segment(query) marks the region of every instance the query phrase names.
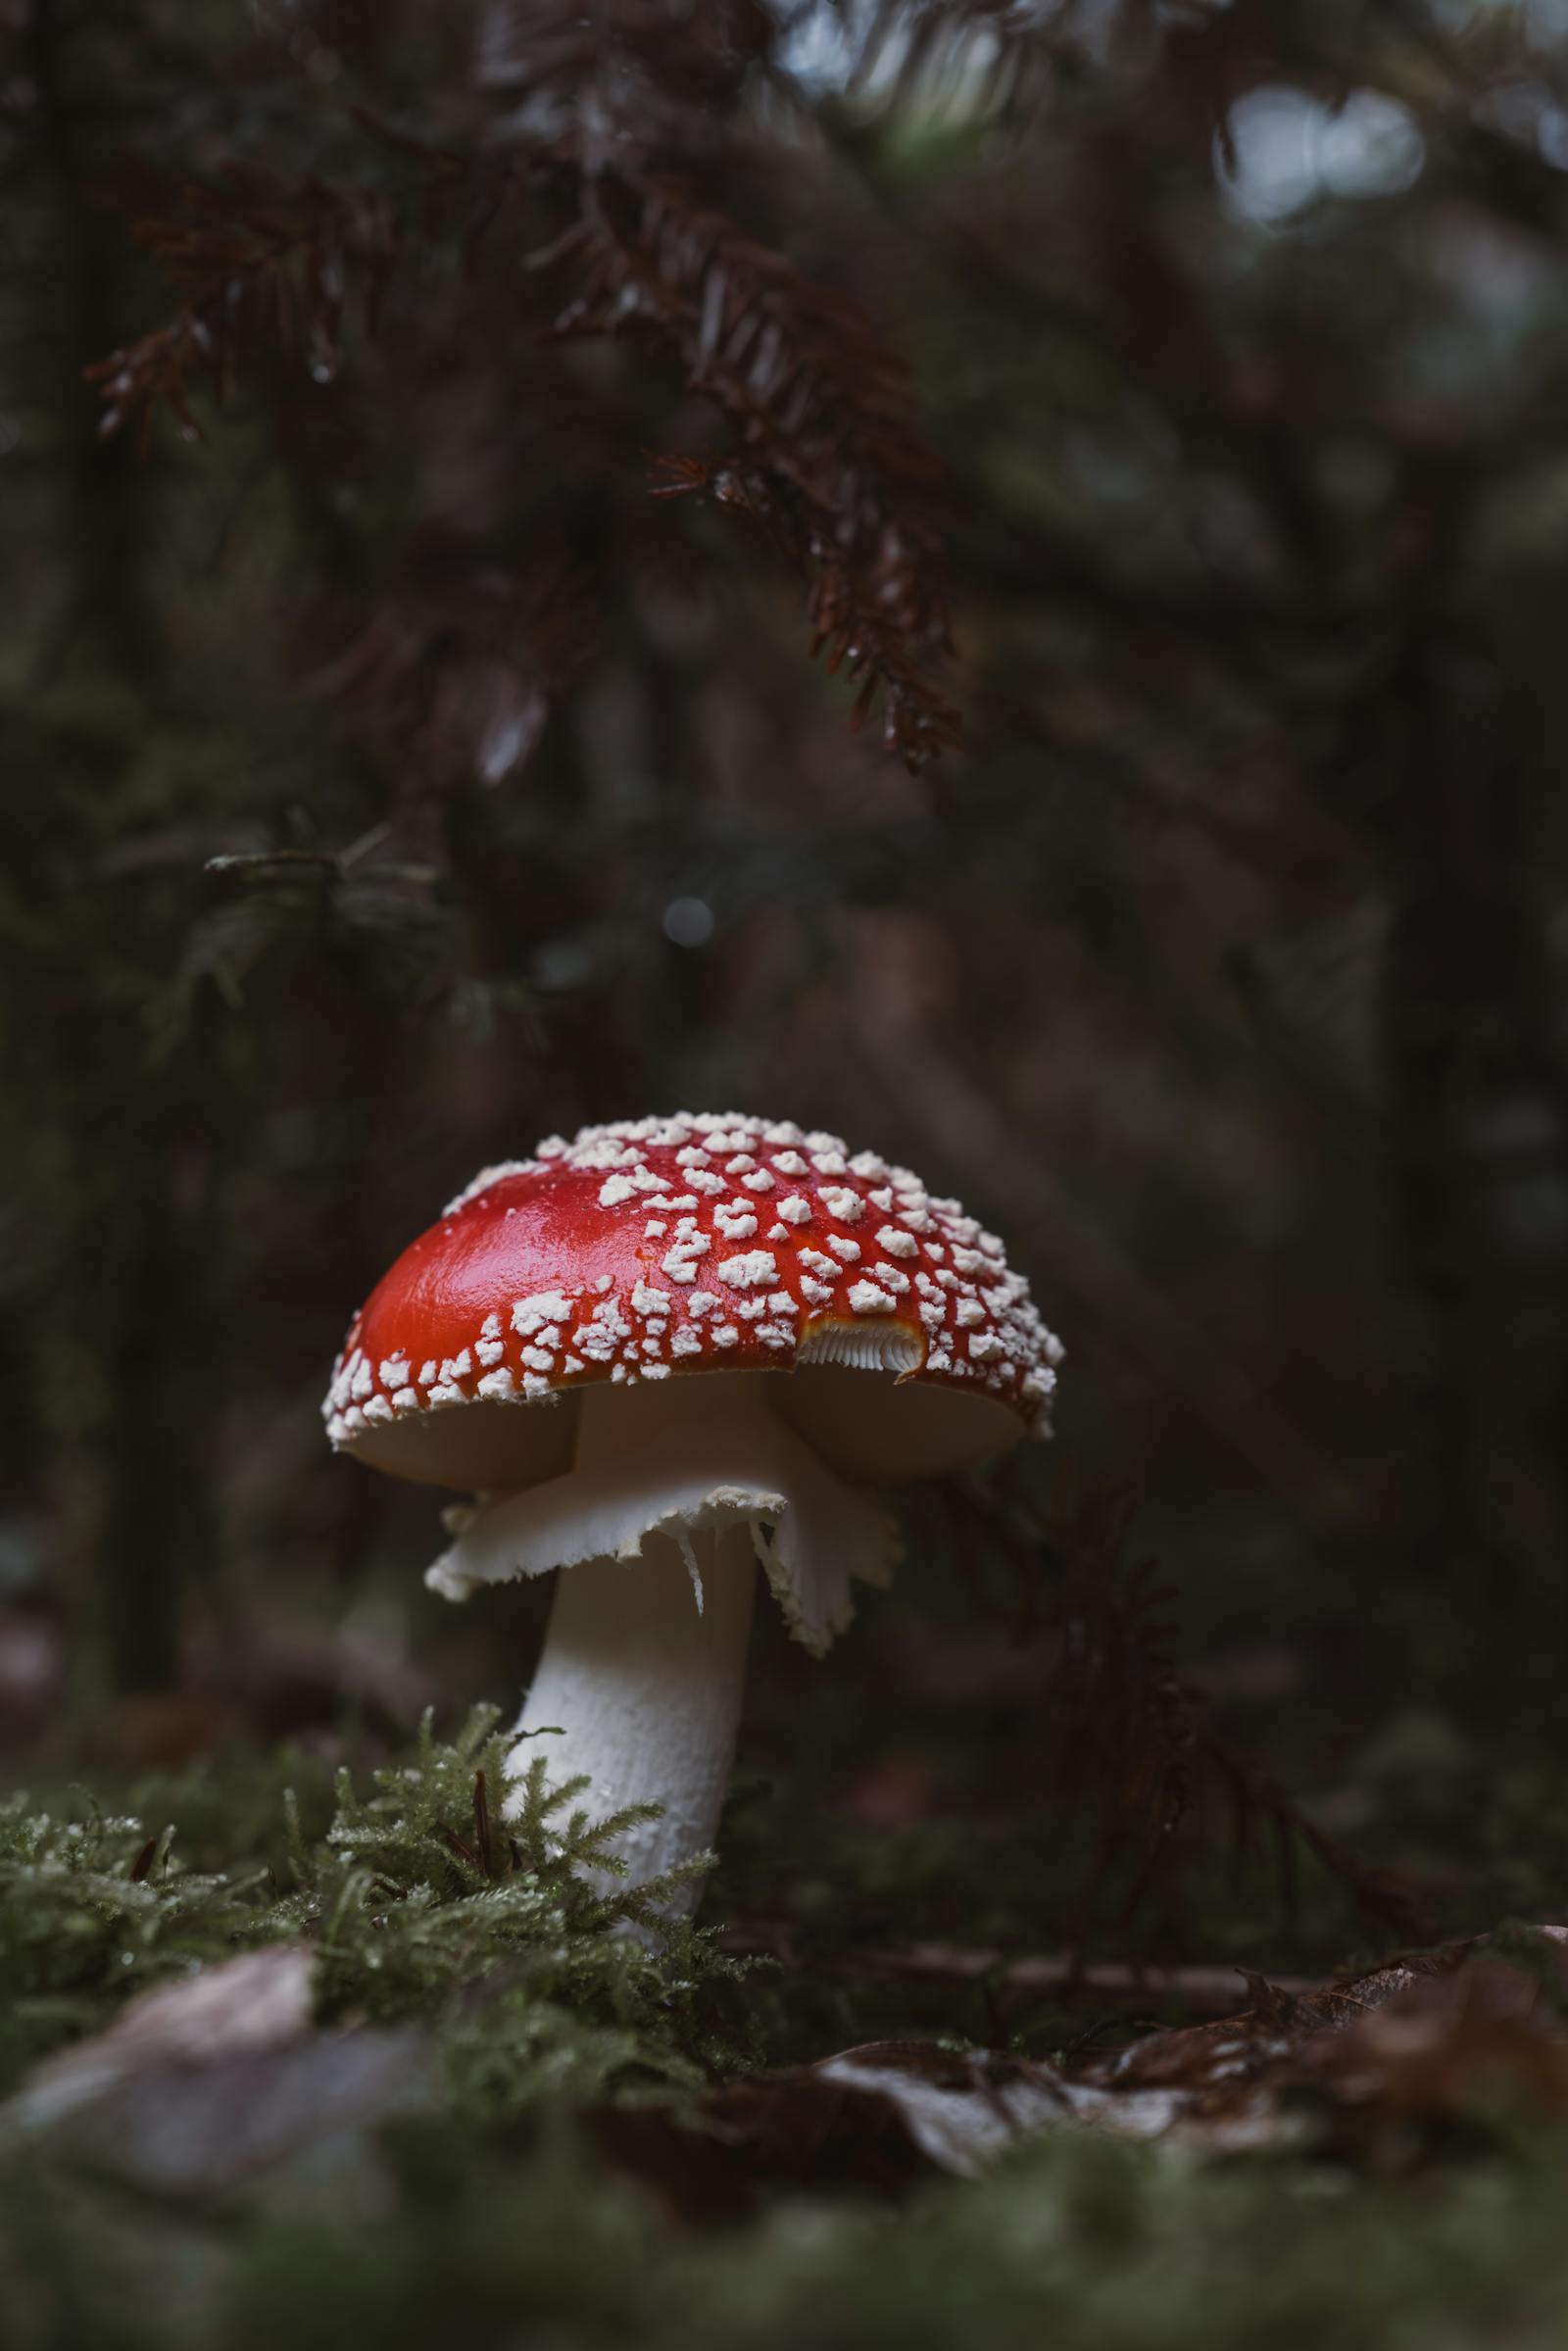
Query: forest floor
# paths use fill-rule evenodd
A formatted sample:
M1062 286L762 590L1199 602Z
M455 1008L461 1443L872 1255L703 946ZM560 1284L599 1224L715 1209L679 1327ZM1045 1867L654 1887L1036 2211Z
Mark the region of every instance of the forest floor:
M14 1799L0 1815L0 2295L6 2349L478 2344L575 2346L1079 2344L1098 2347L1559 2344L1568 2297L1568 1961L1561 1930L1520 1923L1339 1978L1311 1960L1332 1888L1309 1875L1290 1936L1216 1876L1206 1958L1174 1971L1100 1956L1081 1965L995 1934L1032 1909L1027 1849L898 1822L887 1774L856 1830L814 1806L809 1772L786 1800L743 1777L725 1826L725 1866L698 1915L730 1924L650 1935L646 1901L597 1895L583 1873L601 1834L527 1784L503 1818L503 1748L483 1713L450 1745L432 1739L351 1774L303 1751L234 1756L146 1781L108 1811L82 1788Z

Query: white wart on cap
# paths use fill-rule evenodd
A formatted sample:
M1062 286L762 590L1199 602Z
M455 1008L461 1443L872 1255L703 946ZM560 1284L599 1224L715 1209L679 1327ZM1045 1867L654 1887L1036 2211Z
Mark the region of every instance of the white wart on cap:
M323 1410L331 1443L395 1475L473 1490L528 1481L570 1457L570 1437L555 1421L520 1432L509 1407L573 1397L594 1387L837 1366L892 1375L890 1381L775 1383L776 1409L826 1458L849 1474L880 1481L942 1471L1004 1450L1028 1430L1046 1434L1060 1349L996 1237L910 1173L831 1135L727 1112L621 1122L544 1142L532 1157L484 1169L394 1265L351 1325Z

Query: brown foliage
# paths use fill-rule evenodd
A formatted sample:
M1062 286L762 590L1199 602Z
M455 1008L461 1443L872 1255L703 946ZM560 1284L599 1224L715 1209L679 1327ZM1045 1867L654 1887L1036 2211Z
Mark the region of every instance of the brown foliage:
M592 2119L604 2153L683 2219L737 2220L786 2190L905 2196L937 2174L973 2175L1008 2143L1038 2131L1088 2130L1120 2138L1175 2141L1200 2153L1294 2149L1378 2172L1410 2172L1519 2118L1568 2115L1568 2033L1564 2026L1563 1928L1544 1928L1501 1945L1488 1938L1446 1946L1295 1995L1252 1978L1249 2005L1211 2024L1154 2030L1112 2052L1032 2059L999 2048L958 2049L914 2039L876 2041L672 2102L602 2106ZM113 2175L169 2193L208 2198L306 2153L326 2133L428 2108L433 2086L428 2040L419 2030L320 2033L313 2027L310 1953L298 1944L253 1952L141 1994L110 2029L35 2070L9 2115L58 2136Z
M1128 1558L1131 1509L1123 1498L1103 1494L1068 1501L1031 1542L1003 1501L976 1496L994 1532L1001 1532L1015 1579L1012 1618L1024 1638L1043 1640L1049 1658L1042 1694L1048 1732L1051 1792L1085 1809L1093 1824L1092 1855L1078 1898L1076 1941L1103 1927L1121 1935L1141 1911L1153 1909L1176 1939L1182 1939L1183 1882L1201 1854L1226 1841L1240 1863L1263 1853L1272 1861L1285 1918L1294 1917L1298 1861L1305 1851L1346 1887L1365 1924L1412 1939L1426 1939L1432 1929L1416 1890L1363 1860L1323 1831L1266 1771L1217 1731L1206 1696L1181 1673L1175 1657L1177 1587L1159 1580L1155 1563Z
M353 106L331 133L353 143L343 171L291 177L234 165L210 181L172 183L134 230L181 293L176 316L94 364L106 434L166 408L186 437L199 437L196 392L225 398L244 367L282 360L327 385L357 345L376 339L394 283L432 277L455 260L501 316L516 316L537 342L616 337L648 348L721 415L732 439L726 458L666 457L656 495L703 493L751 518L805 582L811 653L858 684L851 722L858 727L880 696L885 741L912 769L957 741L957 719L940 682L952 646L944 560L931 493L940 467L911 425L907 373L855 304L807 276L777 244L744 226L700 190L715 145L715 110L735 106L744 76L766 62L777 27L747 6L696 11L679 30L664 12L625 4L605 12L517 5L490 14L476 78L487 97L521 88L525 100L490 134L431 139ZM755 125L748 138L753 181L798 168L792 150L771 153ZM416 310L406 324L404 365L428 364ZM630 445L621 452L626 478L641 462Z

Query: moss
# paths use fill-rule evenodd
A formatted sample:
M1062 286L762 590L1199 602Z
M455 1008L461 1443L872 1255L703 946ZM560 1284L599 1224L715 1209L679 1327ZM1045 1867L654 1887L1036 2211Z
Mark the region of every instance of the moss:
M205 2201L125 2183L43 2144L0 2152L0 2342L19 2351L324 2351L349 2341L407 2351L460 2338L468 2351L549 2342L556 2351L933 2351L970 2343L1090 2351L1378 2351L1419 2341L1433 2351L1527 2351L1558 2341L1568 2287L1560 2194L1568 2138L1506 2121L1397 2178L1375 2167L1277 2155L1217 2160L1067 2132L1035 2140L972 2182L936 2180L901 2203L843 2175L721 2224L698 2225L678 2178L648 2167L632 2179L598 2121L607 2102L668 2095L748 2065L757 2034L809 2052L868 2036L918 1997L929 2031L983 2033L973 1993L858 1985L835 1975L836 1942L899 1896L892 1846L871 1894L844 1884L826 1846L805 1920L808 1963L793 1977L741 1973L703 1933L677 1929L662 1946L623 1931L648 1919L651 1897L600 1891L586 1873L611 1834L529 1775L505 1822L503 1745L485 1713L450 1743L425 1729L411 1754L336 1781L301 1757L270 1757L149 1783L114 1813L86 1797L0 1814L0 1976L9 2067L111 2019L129 1987L263 1939L308 1937L318 1950L321 2020L427 2027L445 2066L434 2110L388 2126L329 2131L249 2182ZM912 1838L903 1856L918 1881L934 1861Z
M67 1814L26 1810L24 1798L12 1797L0 1811L0 2084L9 2086L31 2060L103 2022L129 1993L156 1980L229 1953L248 1935L265 1930L261 1869L229 1874L189 1871L172 1851L172 1832L148 1834L140 1818L105 1812L83 1793Z
M680 1873L643 1887L597 1890L610 1844L636 1813L594 1819L577 1804L584 1783L546 1787L544 1757L512 1783L494 1710L478 1709L454 1742L437 1741L427 1717L412 1757L374 1770L363 1795L347 1770L338 1774L332 1817L315 1839L294 1788L275 1787L276 1818L256 1820L254 1782L237 1776L235 1816L278 1845L283 1867L254 1857L222 1870L188 1865L173 1822L150 1829L146 1813L106 1813L83 1791L63 1811L31 1810L17 1796L0 1813L0 2082L11 2083L33 2059L107 2021L132 1990L261 1942L304 1938L317 1949L318 2009L323 2021L430 2022L441 2035L459 2096L486 2114L508 2113L547 2088L595 2097L637 2081L695 2085L716 2065L741 2063L740 2043L724 2028L727 1992L747 1969L715 1948L711 1935L661 1915ZM211 1783L152 1784L145 1793L182 1796L204 1854L212 1854L222 1801Z
M126 2351L186 2340L220 2351L330 2351L347 2341L410 2351L460 2337L471 2350L539 2342L580 2351L940 2351L970 2342L1092 2351L1323 2351L1422 2343L1441 2351L1556 2343L1568 2285L1560 2214L1563 2138L1521 2139L1506 2158L1433 2181L1369 2180L1274 2161L1213 2165L1075 2135L1034 2143L979 2182L936 2184L900 2209L797 2198L735 2229L696 2233L671 2226L655 2199L606 2171L587 2136L559 2119L519 2149L450 2122L401 2126L384 2136L373 2209L357 2209L343 2182L264 2205L211 2232L201 2261L161 2216L76 2179L34 2174L17 2201L7 2180L0 2233L17 2351L57 2344ZM134 2301L108 2288L114 2275L139 2278Z
M725 1990L748 1971L716 1950L710 1934L666 1916L665 1903L692 1867L642 1886L600 1891L585 1872L604 1872L614 1837L648 1808L594 1819L577 1803L586 1782L548 1787L542 1753L518 1780L508 1779L509 1739L495 1735L496 1710L479 1708L455 1743L436 1742L427 1717L413 1760L375 1771L367 1798L341 1774L336 1814L316 1853L295 1840L296 1890L270 1914L273 1931L305 1934L319 1951L319 2006L323 2019L440 2020L459 2096L486 2115L512 2111L547 2089L593 2097L641 2078L693 2086L742 2054L718 2024Z

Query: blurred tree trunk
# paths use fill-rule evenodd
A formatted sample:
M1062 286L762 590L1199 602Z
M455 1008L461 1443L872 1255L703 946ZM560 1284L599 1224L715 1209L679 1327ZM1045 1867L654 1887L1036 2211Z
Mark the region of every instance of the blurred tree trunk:
M63 465L71 495L75 592L57 625L55 655L59 660L80 630L90 631L96 649L135 688L153 683L155 647L142 597L143 467L132 434L99 439L102 400L82 371L116 346L128 324L120 300L126 273L124 225L112 211L95 209L90 191L112 161L104 130L114 112L111 94L86 86L73 49L82 49L72 13L57 0L33 0L23 56L36 92L37 150L51 180L58 224L58 400Z
M204 1263L189 1205L171 1174L182 1136L202 1107L179 1100L189 1081L139 1068L143 1041L122 1007L103 1001L89 1009L80 1080L103 1091L98 1148L114 1155L113 1229L82 1234L72 1261L82 1288L70 1307L99 1334L110 1376L100 1425L73 1439L68 1477L90 1481L92 1567L81 1612L111 1689L123 1691L159 1689L177 1679L181 1592L191 1555L207 1538L210 1504L178 1465L211 1458L192 1423L211 1422L212 1362L198 1343ZM56 0L34 0L24 35L24 60L36 92L37 157L48 179L56 226L52 334L58 460L70 538L66 589L41 649L44 682L85 661L154 715L162 684L160 649L144 596L147 469L133 435L99 439L100 397L82 373L126 332L124 223L93 192L112 166L121 94L90 74L79 18ZM131 947L156 966L161 941L132 937ZM118 1051L105 1054L106 1033L119 1029ZM132 934L146 924L129 910Z
M1562 1081L1549 1042L1549 982L1530 875L1539 809L1534 774L1517 739L1517 723L1474 631L1454 624L1450 569L1468 513L1462 480L1437 477L1419 494L1405 631L1393 705L1402 715L1402 741L1391 761L1380 828L1393 906L1382 1006L1390 1095L1391 1184L1399 1251L1421 1311L1410 1377L1420 1440L1409 1482L1407 1522L1432 1604L1433 1646L1467 1713L1509 1716L1521 1702L1519 1623L1564 1623L1560 1563L1568 1537L1568 1450L1547 1432L1568 1429L1568 1259L1560 1218L1568 1194Z

